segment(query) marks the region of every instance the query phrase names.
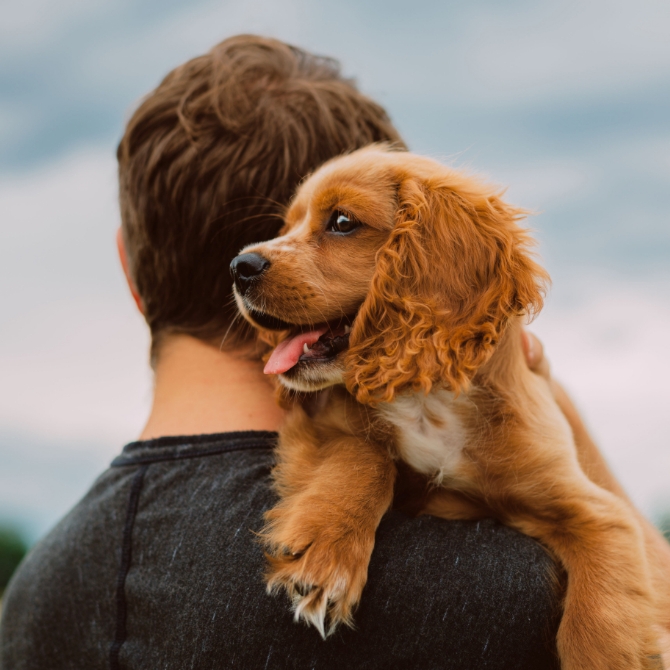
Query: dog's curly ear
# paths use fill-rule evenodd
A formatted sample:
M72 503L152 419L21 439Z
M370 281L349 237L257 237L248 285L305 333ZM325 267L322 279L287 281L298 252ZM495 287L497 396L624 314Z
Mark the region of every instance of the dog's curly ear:
M505 204L496 193L477 182L446 170L430 180L404 179L398 190L399 205L394 226L385 245L379 252L370 291L358 314L350 338L350 347L345 365L347 386L361 403L391 402L397 393L409 389L429 391L434 384L443 384L457 392L467 386L477 370L489 359L510 317L526 313L531 315L541 310L548 274L531 259L532 239L517 223L525 215L524 211Z

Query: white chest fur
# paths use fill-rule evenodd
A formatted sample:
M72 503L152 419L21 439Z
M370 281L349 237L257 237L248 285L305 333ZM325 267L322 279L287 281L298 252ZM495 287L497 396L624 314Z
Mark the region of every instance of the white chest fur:
M398 397L393 403L380 406L379 409L384 419L396 427L398 432L398 447L401 458L416 470L435 478L436 483L440 483L445 479L455 475L457 468L463 457L462 452L467 440L467 433L458 415L454 410L455 402L464 402L463 398L456 400L451 392L444 390L438 390L425 395L421 393L414 393Z

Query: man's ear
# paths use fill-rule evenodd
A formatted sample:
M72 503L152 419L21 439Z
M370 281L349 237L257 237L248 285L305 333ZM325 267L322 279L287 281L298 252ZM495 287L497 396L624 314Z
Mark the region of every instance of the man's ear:
M116 234L116 241L119 258L126 280L132 296L141 314L144 314L144 309L141 299L130 274L127 255L124 242L121 228L119 227Z
M510 317L539 311L542 305L544 284L548 278L544 270L532 260L529 250L533 240L516 224L525 212L505 204L498 195L473 180L453 177L453 173L445 170L426 183L412 178L405 180L398 190L399 206L394 227L386 244L379 252L370 291L353 325L346 365L346 385L361 403L391 402L397 393L409 389L428 392L434 384L442 384L456 392L467 386L477 370L490 358Z

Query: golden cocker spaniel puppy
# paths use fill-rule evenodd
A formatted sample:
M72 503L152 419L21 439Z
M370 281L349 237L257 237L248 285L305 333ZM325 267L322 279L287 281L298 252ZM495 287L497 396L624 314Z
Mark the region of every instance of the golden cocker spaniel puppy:
M292 409L280 436L274 480L281 501L268 514L264 537L269 553L268 589L286 589L297 615L326 634L340 623L350 624L365 583L377 525L392 503L398 474L415 483L414 510L452 520L492 517L542 542L566 572L565 601L557 642L564 670L634 670L657 667L661 630L670 630L670 587L653 571L639 524L627 503L593 483L580 468L570 427L553 398L546 380L528 370L519 341L523 321L541 308L547 275L531 255L532 240L518 224L525 212L505 203L494 189L426 158L376 145L328 162L302 185L288 211L282 236L247 249L231 263L239 309L277 345L266 363L266 373L277 374Z

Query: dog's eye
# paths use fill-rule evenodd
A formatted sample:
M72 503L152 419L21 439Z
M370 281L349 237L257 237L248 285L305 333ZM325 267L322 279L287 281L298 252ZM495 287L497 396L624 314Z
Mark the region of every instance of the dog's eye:
M334 210L329 219L326 226L326 231L341 234L346 234L350 233L361 225L356 219L338 210Z

